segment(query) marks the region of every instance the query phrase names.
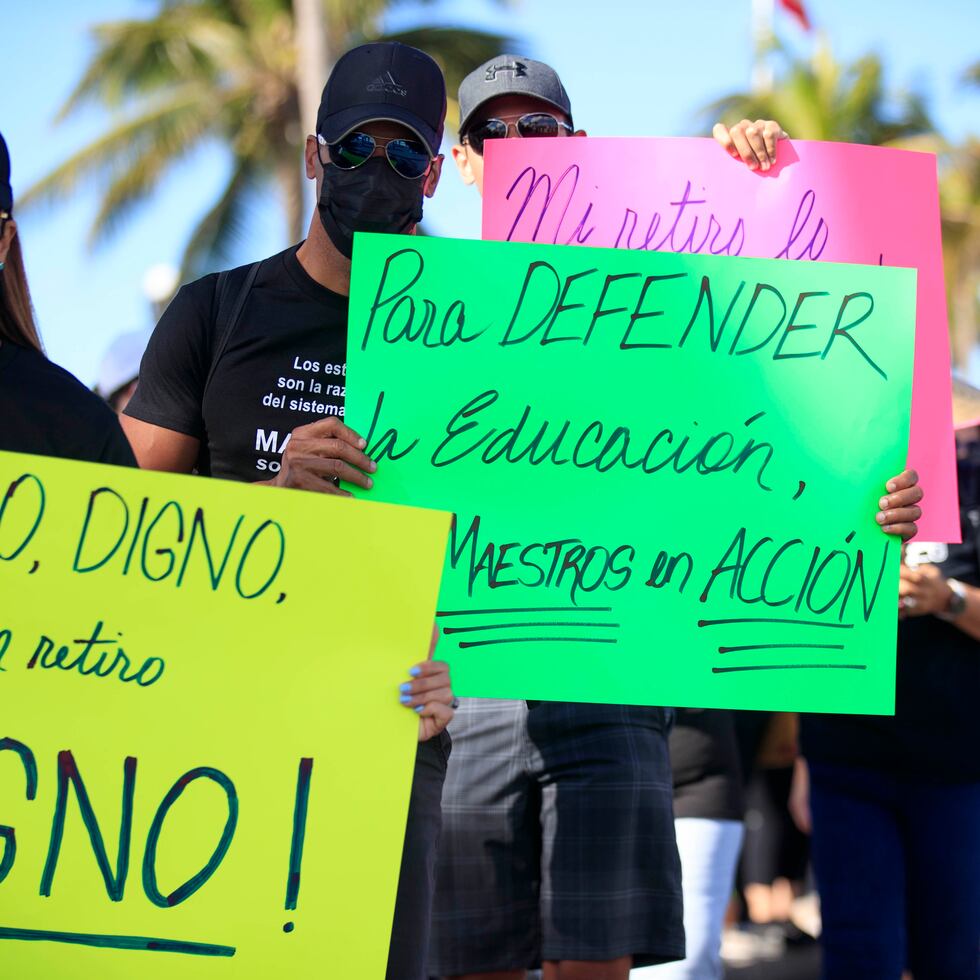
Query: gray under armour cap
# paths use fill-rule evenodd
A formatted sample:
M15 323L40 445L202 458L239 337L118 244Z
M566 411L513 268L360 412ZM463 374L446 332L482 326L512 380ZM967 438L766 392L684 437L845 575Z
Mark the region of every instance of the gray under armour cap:
M501 54L485 63L465 77L460 85L458 96L460 115L459 133L464 135L478 109L491 99L506 95L523 95L539 99L562 111L571 119L571 107L568 95L557 73L549 66L543 63L511 54Z

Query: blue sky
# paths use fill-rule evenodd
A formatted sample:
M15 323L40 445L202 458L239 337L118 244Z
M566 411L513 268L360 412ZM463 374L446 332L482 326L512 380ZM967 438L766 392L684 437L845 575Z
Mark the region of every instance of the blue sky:
M706 125L696 110L719 96L747 87L751 68L750 0L703 0L679 4L674 0L522 0L503 6L482 0L400 4L391 17L391 27L423 22L492 28L523 39L518 51L556 66L572 98L577 124L598 136L695 135ZM29 275L42 331L50 356L89 383L94 381L103 351L115 335L150 325L150 313L140 285L147 267L159 262L176 263L195 220L217 193L228 165L219 147L208 147L179 164L155 197L104 246L90 249L86 236L98 202L94 188L84 186L69 202L19 216ZM42 4L15 4L5 11L4 79L0 126L12 150L14 194L105 128L109 115L96 109L57 125L54 116L92 52L89 26L95 22L143 15L155 9L154 0L47 0ZM938 124L951 139L980 133L980 93L965 91L958 81L965 67L980 59L980 5L974 0L935 0L914 3L889 0L805 0L812 19L844 60L872 51L882 55L891 89L914 87L925 94ZM479 235L479 202L475 191L462 186L450 162L435 198L425 206L429 232L466 238ZM268 197L255 200L249 236L241 245L241 262L272 253L287 245L278 200L271 188ZM793 50L806 54L814 43L787 14L777 14L777 33ZM793 120L780 120L791 133Z

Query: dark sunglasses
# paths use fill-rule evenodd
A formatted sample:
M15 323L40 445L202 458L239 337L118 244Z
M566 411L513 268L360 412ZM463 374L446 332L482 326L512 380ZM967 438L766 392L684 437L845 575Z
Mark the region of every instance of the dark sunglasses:
M383 146L387 160L398 175L406 179L415 180L427 176L432 164L432 158L424 144L416 140L401 138L380 138L363 132L353 131L334 143L328 143L322 135L317 134L318 154L321 164L325 165L320 152L320 146L327 146L330 163L343 170L352 170L363 165L373 156L377 147Z
M518 136L524 138L547 137L557 137L563 129L568 135L574 131L572 126L550 114L541 112L524 114L519 117L506 119L492 118L485 120L470 130L463 139L463 143L468 143L476 153L482 155L485 141L489 139L502 139L507 137L511 126L514 126Z

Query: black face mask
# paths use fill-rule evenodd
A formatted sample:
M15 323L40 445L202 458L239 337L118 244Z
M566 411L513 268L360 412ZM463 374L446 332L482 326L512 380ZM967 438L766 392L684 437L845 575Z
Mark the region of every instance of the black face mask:
M348 258L352 255L354 232L403 233L422 219L424 179L408 180L398 175L384 158L377 157L352 170L343 170L331 165L325 168L318 209L322 225L331 241L341 254Z

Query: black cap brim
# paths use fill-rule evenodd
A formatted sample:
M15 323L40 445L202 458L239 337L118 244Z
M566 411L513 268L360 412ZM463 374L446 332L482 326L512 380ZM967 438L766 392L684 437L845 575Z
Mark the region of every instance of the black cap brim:
M415 114L391 103L378 103L353 106L335 113L323 120L320 133L330 144L337 141L359 126L375 121L390 121L406 126L427 146L432 156L438 155L441 141L440 137Z

